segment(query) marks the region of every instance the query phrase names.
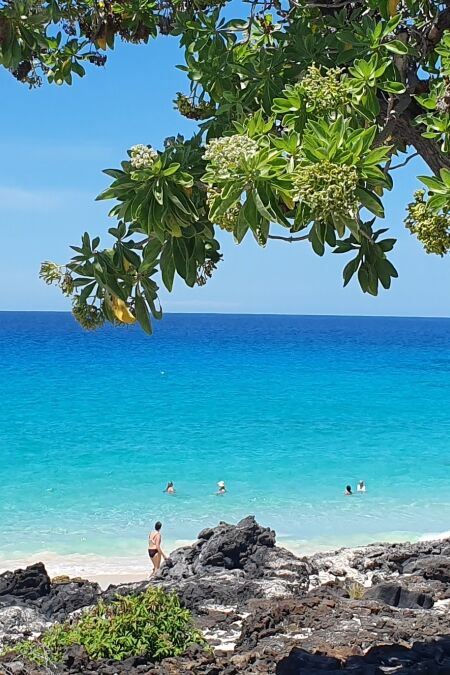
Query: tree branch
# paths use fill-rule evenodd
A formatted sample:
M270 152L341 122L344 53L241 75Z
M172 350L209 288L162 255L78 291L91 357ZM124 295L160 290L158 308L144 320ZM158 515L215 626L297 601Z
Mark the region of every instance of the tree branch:
M318 2L306 3L300 4L302 3L292 2L301 8L315 8L317 7L322 8L326 8L331 9L340 8L350 4L354 4L354 0L343 0L340 2L336 2L322 3Z
M292 236L288 237L280 235L273 235L269 234L267 238L269 239L276 240L280 240L285 241L291 243L299 241L304 241L309 239L309 234L303 235L298 237L294 237Z
M447 8L440 13L436 18L428 33L427 38L430 44L431 50L439 43L442 38L443 34L446 30L450 28L450 8Z
M375 141L375 147L379 147L392 136L399 117L404 114L411 102L411 96L407 93L400 96L395 107L393 98L390 95L388 104L384 103L384 101L380 101L380 106L383 113L383 108L386 108L384 127L379 132Z
M149 236L142 240L134 243L133 249L139 250L143 250L144 248L149 242L149 241L153 238Z
M405 161L401 163L390 167L390 170L393 170L406 166L411 160L419 155L419 153L417 151L410 155L409 155Z
M387 110L388 106L385 101L380 101L382 112L385 116L385 124L378 134L374 145L377 147L390 142L395 145L400 142L406 147L413 146L418 154L422 157L436 175L441 168L450 168L450 157L444 154L434 140L423 138L422 133L424 128L414 123L415 117L423 112L408 92L399 97L395 106L387 118Z
M434 140L424 138L420 128L414 124L409 114L405 114L401 117L396 119L392 131L392 135L394 139L402 141L406 145L412 145L417 152L428 165L432 171L437 175L442 168L450 168L450 157L446 156L440 149L438 145Z
M338 10L347 6L355 5L359 4L360 0L341 0L338 2L305 2L294 0L289 0L289 4L291 8L287 14L291 14L294 8L302 10L320 8L324 10ZM325 12L331 14L334 12L332 11Z

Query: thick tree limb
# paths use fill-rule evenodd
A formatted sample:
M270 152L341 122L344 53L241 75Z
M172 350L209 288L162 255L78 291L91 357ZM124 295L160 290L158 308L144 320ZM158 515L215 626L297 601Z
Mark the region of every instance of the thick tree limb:
M434 140L424 138L419 127L414 125L413 121L409 115L405 113L402 117L396 119L392 129L392 137L394 141L401 141L407 145L412 145L417 152L428 165L432 171L436 174L443 168L450 168L450 157L446 156L440 149L438 145Z
M395 107L388 113L386 101L380 101L382 112L385 116L386 121L384 126L379 133L374 146L393 143L394 145L400 142L406 146L413 146L417 152L435 174L442 168L450 168L450 157L444 154L440 149L438 143L431 139L427 139L422 136L423 127L414 124L415 117L423 112L410 94L406 93L399 97Z
M442 38L443 34L446 30L450 29L450 8L447 8L440 13L431 27L427 37L430 44L431 49L435 47L439 42Z

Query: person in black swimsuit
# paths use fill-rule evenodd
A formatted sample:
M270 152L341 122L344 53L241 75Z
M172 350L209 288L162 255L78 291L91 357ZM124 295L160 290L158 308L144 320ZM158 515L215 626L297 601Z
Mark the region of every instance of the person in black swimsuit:
M160 531L162 527L162 523L158 520L155 524L154 529L149 535L148 542L148 553L153 565L152 575L154 574L159 570L161 563L161 559L167 560L167 557L164 553L161 548L161 535Z

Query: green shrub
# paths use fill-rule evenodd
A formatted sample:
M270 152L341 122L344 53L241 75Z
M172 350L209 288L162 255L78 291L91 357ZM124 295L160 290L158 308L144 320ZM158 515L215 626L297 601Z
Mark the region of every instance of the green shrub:
M83 645L91 659L105 658L119 660L132 656L144 655L159 660L166 657L182 655L191 644L205 644L203 636L193 627L191 614L188 610L181 607L177 596L156 588L150 588L144 593L133 596L118 597L110 604L100 603L93 609L76 621L55 625L47 631L36 641L23 641L13 648L13 652L39 664L60 662L67 647L74 645Z

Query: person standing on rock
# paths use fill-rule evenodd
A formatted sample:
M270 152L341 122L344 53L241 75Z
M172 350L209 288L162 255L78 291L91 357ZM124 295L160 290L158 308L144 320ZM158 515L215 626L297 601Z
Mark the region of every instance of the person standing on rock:
M161 559L167 560L167 557L162 550L161 545L161 535L160 531L162 527L162 523L158 520L155 524L154 529L149 535L148 542L148 554L151 560L153 565L153 569L151 573L151 576L155 574L159 570L161 563Z

